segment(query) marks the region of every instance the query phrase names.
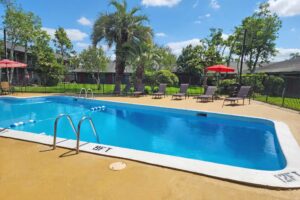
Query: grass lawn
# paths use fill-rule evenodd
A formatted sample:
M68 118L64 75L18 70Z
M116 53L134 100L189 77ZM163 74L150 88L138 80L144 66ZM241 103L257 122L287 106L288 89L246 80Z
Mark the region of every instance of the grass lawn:
M266 101L266 96L257 96L253 99L260 101L275 105L282 106L282 103L283 101L281 97L270 97L270 95ZM284 102L283 107L289 108L295 110L300 110L300 98L285 98Z
M18 87L14 87L15 92L45 93L79 93L80 89L83 88L87 88L85 89L91 88L95 94L112 94L112 93L114 89L114 84L101 84L100 86L96 84L87 84L67 83L60 83L56 86L51 86L47 87L43 86L34 86ZM204 90L202 87L196 86L190 86L188 90L188 94L193 95L202 94ZM179 91L179 87L167 87L166 92L169 95L176 93ZM152 90L150 86L146 86L145 89L146 93L151 94ZM122 85L122 89L124 89L126 85ZM157 90L158 87L154 87L154 90ZM133 91L133 88L130 89Z

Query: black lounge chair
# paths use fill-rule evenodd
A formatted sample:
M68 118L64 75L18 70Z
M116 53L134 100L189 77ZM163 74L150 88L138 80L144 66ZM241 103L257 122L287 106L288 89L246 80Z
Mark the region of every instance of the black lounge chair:
M213 103L215 93L217 89L217 87L215 86L208 86L206 91L205 94L197 96L196 97L197 101L201 100L199 101L203 102L208 102L210 99Z
M223 107L225 102L228 101L231 103L229 104L238 104L239 99L240 100L243 100L243 104L244 106L244 102L247 97L249 98L249 105L250 103L250 97L249 93L250 95L251 86L241 86L241 87L238 92L236 97L228 97L224 99L222 107Z
M161 98L163 95L165 98L166 91L165 93L167 84L160 84L159 87L159 91L152 94L153 95L152 98Z
M140 97L138 96L144 95L145 87L145 85L144 84L140 84L138 85L137 85L134 92L133 91L133 96Z
M180 85L180 89L179 93L177 93L172 95L172 100L173 98L178 99L182 99L182 97L185 97L185 100L187 96L187 92L189 85L190 84L182 84Z

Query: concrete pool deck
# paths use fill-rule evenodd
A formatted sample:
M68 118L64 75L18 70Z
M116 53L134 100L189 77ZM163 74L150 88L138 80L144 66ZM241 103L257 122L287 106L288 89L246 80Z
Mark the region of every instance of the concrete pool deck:
M82 153L77 156L67 156L60 158L60 156L70 151L66 149L60 149L56 151L47 151L48 147L44 145L37 144L8 139L0 138L0 189L0 199L30 199L34 198L39 199L46 197L50 199L142 199L296 199L300 199L300 190L280 191L247 186L185 172L178 171L161 167L153 166L131 161ZM217 101L213 103L197 103L192 98L180 101L172 101L169 97L159 100L152 100L151 97L132 98L118 97L103 97L99 99L179 108L194 109L233 114L245 115L268 118L285 122L289 126L299 144L300 142L300 114L296 112L286 110L252 101L251 105L239 106L227 106L221 107L222 101ZM122 171L114 172L108 169L110 163L120 160L124 161L128 167Z

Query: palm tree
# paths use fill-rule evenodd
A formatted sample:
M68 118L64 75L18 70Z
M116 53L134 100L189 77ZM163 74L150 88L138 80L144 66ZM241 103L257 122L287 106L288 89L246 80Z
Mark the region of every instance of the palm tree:
M134 69L135 67L136 83L137 85L141 84L144 78L145 69L148 68L152 68L159 65L159 61L161 60L161 56L157 50L157 47L153 44L151 40L150 41L133 44L129 47L128 51L129 55L128 64L133 66Z
M94 46L96 46L100 41L105 40L110 48L115 44L116 64L116 76L115 83L119 88L123 76L127 60L129 56L128 49L131 44L146 41L152 36L152 29L149 27L143 24L148 21L147 16L143 15L137 15L137 12L140 11L140 7L135 7L128 11L127 1L123 0L121 3L116 0L111 0L110 4L115 8L115 12L102 14L96 21L93 27L92 40Z

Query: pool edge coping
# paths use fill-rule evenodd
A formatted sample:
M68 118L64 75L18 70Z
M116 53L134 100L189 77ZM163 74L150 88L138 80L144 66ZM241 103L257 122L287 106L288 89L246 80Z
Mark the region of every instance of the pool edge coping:
M282 189L300 188L300 159L298 158L300 154L300 148L289 128L285 123L269 119L250 116L237 115L191 109L169 108L171 107L156 106L144 104L136 104L127 102L111 101L107 100L89 99L91 100L136 105L173 109L181 110L185 110L230 116L245 117L257 119L262 119L273 122L281 149L286 159L287 164L285 168L281 170L272 171L260 170L239 167L216 163L167 155L113 146L102 144L80 142L86 144L79 148L80 150L85 152L107 156L118 157L155 165L201 174L222 179L260 186ZM9 129L5 129L7 130L0 132L0 136L5 137L40 143L48 145L52 145L53 137L39 134ZM73 149L76 141L62 138L58 138L58 142L57 146L67 148ZM105 152L103 150L111 148L109 151ZM33 97L25 97L29 99ZM19 97L11 97L14 98L21 98ZM95 147L100 146L99 149Z

